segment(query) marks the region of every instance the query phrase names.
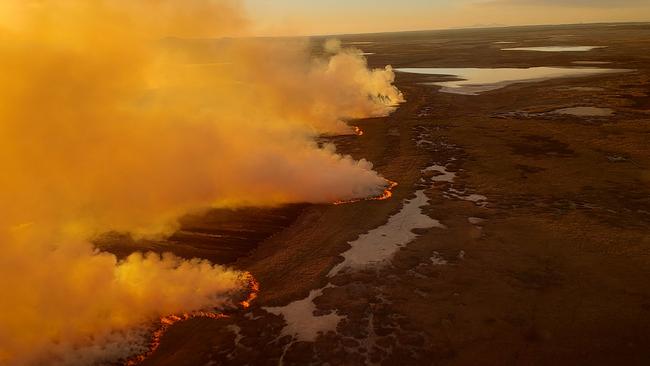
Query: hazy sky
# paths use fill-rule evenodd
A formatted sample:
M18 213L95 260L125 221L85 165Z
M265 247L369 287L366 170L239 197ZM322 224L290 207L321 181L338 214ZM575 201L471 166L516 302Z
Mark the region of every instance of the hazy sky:
M278 35L351 33L403 30L432 29L484 25L509 25L628 21L650 21L650 0L398 0L245 0L249 13L255 22L258 34Z

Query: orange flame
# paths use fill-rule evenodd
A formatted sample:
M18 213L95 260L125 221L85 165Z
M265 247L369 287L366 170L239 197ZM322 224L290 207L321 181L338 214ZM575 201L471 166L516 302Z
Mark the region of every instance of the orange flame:
M354 130L354 133L358 136L363 136L364 134L364 132L360 127L356 126L352 126Z
M227 318L228 316L224 314L204 311L197 311L199 312L187 313L179 315L171 315L161 318L156 329L152 333L152 335L148 350L141 354L132 357L126 360L124 364L126 366L134 366L141 363L155 352L159 348L162 337L170 327L177 323L191 319L198 318L207 318L216 319Z
M175 324L192 319L199 318L219 319L228 318L229 316L225 314L212 311L196 311L191 313L187 313L170 315L161 318L152 333L151 340L147 351L141 354L130 357L124 362L124 366L135 366L140 364L153 354L160 346L162 338L169 328ZM244 309L249 308L253 300L257 298L260 287L259 283L250 272L245 272L244 277L248 282L249 292L246 299L238 304Z
M260 284L251 274L247 272L246 275L248 282L250 291L248 295L247 299L240 302L240 305L245 309L249 308L252 302L253 301L257 298L260 287Z
M397 182L386 180L387 184L387 188L383 192L381 195L372 197L358 199L346 200L337 201L332 204L339 205L360 202L360 201L381 200L386 200L392 197L393 194L392 191L398 184Z

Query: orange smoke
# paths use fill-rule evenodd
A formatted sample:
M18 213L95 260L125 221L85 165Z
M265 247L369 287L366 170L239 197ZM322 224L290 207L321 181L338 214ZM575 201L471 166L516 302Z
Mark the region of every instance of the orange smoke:
M107 231L130 232L137 236L165 235L174 229L179 215L216 206L273 205L291 202L330 202L382 195L386 184L369 162L337 154L333 145L319 146L313 139L320 134L350 133L353 129L342 121L389 114L403 98L394 85L392 68L370 70L361 54L329 41L323 58L312 58L308 41L274 41L212 37L241 34L248 24L238 1L220 0L5 0L0 3L0 69L9 71L0 73L0 250L0 364L89 364L109 361L140 352L133 338L153 320L171 314L190 314L231 304L235 293L250 284L246 274L199 260L185 261L171 255L135 254L124 260L95 249L90 239Z

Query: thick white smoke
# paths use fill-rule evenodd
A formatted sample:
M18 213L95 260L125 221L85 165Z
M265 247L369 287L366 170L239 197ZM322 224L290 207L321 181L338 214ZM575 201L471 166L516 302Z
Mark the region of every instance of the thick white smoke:
M378 195L387 185L369 163L338 155L331 146L319 148L313 139L317 134L350 132L345 119L387 115L403 97L392 84L394 75L390 69L369 70L360 52L329 46L327 56L314 60L303 42L225 41L181 41L167 36L202 38L226 35L247 25L237 2L222 0L42 0L38 1L6 0L0 4L0 69L0 136L0 249L0 364L87 363L123 353L123 339L155 318L174 313L208 309L230 303L232 294L247 286L245 274L198 260L186 261L175 257L136 254L121 262L113 255L96 251L88 240L108 230L128 231L138 235L158 235L171 232L179 215L210 206L271 205L292 202L324 202Z

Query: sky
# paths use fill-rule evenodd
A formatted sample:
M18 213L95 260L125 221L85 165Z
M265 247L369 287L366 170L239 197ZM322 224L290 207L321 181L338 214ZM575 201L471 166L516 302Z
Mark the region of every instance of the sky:
M244 0L258 35L302 35L356 33L409 30L442 29L449 28L502 25L557 24L597 22L638 21L650 21L650 0L399 0Z

